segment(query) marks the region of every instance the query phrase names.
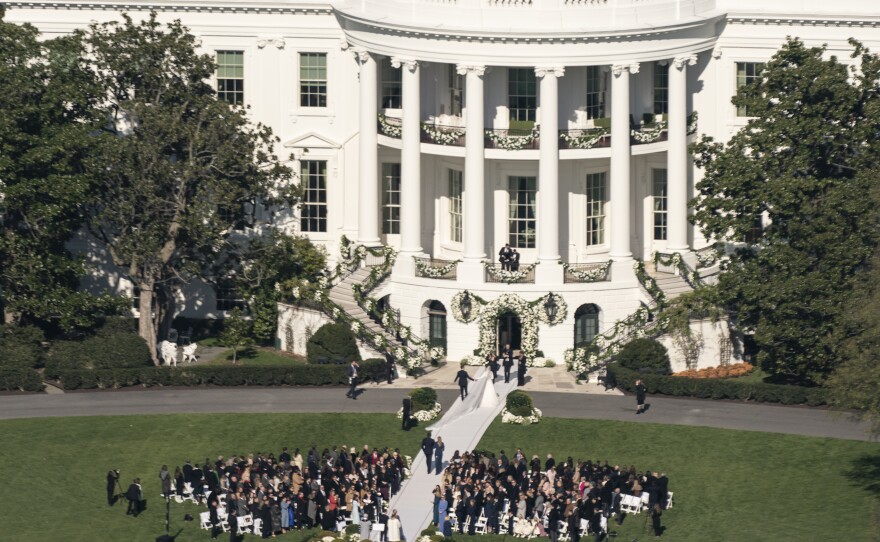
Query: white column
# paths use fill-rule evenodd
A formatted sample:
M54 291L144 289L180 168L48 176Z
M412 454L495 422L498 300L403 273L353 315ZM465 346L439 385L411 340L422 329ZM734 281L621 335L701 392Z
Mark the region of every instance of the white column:
M564 76L564 67L554 66L552 67L539 67L535 69L536 76L540 78L540 141L539 160L537 230L538 261L540 265L536 268L536 280L543 284L557 282L562 284L563 276L562 268L557 264L560 260L559 247L559 185L558 82L558 78Z
M687 66L696 64L697 56L692 54L675 58L669 67L668 126L667 177L667 206L668 227L667 251L685 252L689 250L687 227L687 165L688 161L687 136Z
M484 154L484 76L486 72L486 66L475 66L457 65L457 73L466 75L466 116L464 190L463 213L464 246L463 261L459 268L462 272L458 275L461 280L468 282L482 280L482 260L486 257L485 248L485 194L484 177L485 173Z
M420 70L418 61L393 58L392 64L395 68L399 67L402 71L402 110L401 194L401 257L397 259L407 268L413 267L412 256L422 254L421 237L421 202L420 129Z
M631 221L630 140L630 74L638 73L639 63L612 65L611 159L610 164L610 196L612 217L611 226L611 240L610 255L614 261L627 261L632 258L631 247Z
M355 50L355 55L360 66L359 105L360 110L359 123L359 171L358 242L366 245L375 246L380 244L379 231L378 147L377 131L378 113L377 64L371 54L364 50Z

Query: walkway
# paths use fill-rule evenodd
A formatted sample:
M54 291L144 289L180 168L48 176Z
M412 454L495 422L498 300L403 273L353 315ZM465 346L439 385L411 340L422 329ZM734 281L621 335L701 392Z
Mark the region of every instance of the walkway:
M441 437L445 446L443 469L447 465L455 450L465 451L474 449L491 423L500 413L504 405L505 398L510 391L515 388L515 374L510 383L505 384L499 374L499 381L493 385L490 381L491 375L482 367L476 374L474 383L470 383L469 396L465 400L457 399L439 421L428 427L433 438ZM435 464L430 474L427 470L426 459L424 453L419 453L413 460L411 471L412 475L403 486L402 490L389 502L389 509L397 509L403 526L405 541L415 541L419 533L431 522L433 509L432 490L441 481ZM473 374L473 368L469 372Z

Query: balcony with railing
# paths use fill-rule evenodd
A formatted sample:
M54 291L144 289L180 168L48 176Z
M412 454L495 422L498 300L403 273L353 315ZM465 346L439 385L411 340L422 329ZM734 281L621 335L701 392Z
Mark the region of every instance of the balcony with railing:
M610 280L611 261L606 262L586 263L577 263L573 264L563 263L564 275L564 283L585 283L606 281Z
M416 277L449 280L457 280L457 265L460 260L448 260L426 257L414 257Z
M500 264L484 262L485 274L485 283L504 283L508 284L517 283L535 284L535 268L537 264L515 264L515 269L505 264Z

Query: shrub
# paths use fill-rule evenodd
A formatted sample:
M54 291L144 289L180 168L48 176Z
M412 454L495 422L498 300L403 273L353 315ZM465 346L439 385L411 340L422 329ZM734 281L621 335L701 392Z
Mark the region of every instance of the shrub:
M58 341L52 345L46 364L46 377L55 379L60 371L78 369L101 369L149 367L153 366L148 346L145 341L135 333L125 332L106 332L78 341Z
M506 407L509 412L517 416L530 416L533 410L533 405L531 397L523 391L515 390L507 395L506 402Z
M735 380L679 377L660 375L646 375L615 365L610 365L607 370L612 373L618 387L623 390L635 391L635 380L641 379L649 393L676 396L683 396L712 399L727 399L747 401L778 403L789 405L800 404L815 406L826 404L827 398L825 389L799 386L770 384L758 382L742 382Z
M0 368L0 390L9 391L21 390L22 391L42 391L43 387L39 373L34 369L27 367L12 367L10 368Z
M671 365L666 347L654 339L646 338L641 338L631 341L622 347L616 358L617 361L622 367L637 371L644 368L652 370L655 372L666 374L671 372Z
M409 395L412 399L412 413L421 410L429 410L434 407L437 400L437 393L433 388L427 387L420 388L416 388L409 392Z
M43 364L43 351L42 342L44 338L43 332L38 328L31 326L6 325L0 327L0 368L37 368Z
M318 363L318 358L322 357L332 361L336 358L344 358L348 362L361 359L355 338L348 325L336 323L337 324L326 324L317 330L307 343L307 363Z
M202 386L206 385L223 386L330 386L347 385L346 365L298 365L273 367L233 366L196 366L183 367L155 367L100 369L60 369L58 375L65 390L84 389L109 389L136 386L148 387L159 386ZM361 374L368 378L384 373L384 360L373 359L362 362Z

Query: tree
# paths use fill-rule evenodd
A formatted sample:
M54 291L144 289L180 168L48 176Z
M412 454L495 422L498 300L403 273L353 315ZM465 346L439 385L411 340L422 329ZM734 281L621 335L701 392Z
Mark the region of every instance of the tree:
M845 315L840 335L843 337L841 355L843 362L831 375L827 381L831 402L840 408L856 409L859 417L866 419L871 425L871 433L875 436L880 436L880 322L877 318L880 310L880 251L873 259L870 271L865 273L850 297L851 310Z
M694 209L693 221L711 238L739 244L725 272L720 275L716 294L742 329L752 332L759 348L758 361L769 373L800 382L820 382L839 362L835 331L846 308L845 303L854 281L878 242L880 200L876 186L878 146L874 136L880 123L878 111L878 58L853 41L854 56L861 59L860 75L850 80L849 70L834 57L824 59L825 48L810 48L791 38L767 64L758 81L740 89L732 103L745 107L754 118L725 145L704 138L693 146L697 164L705 173L697 188L700 194L690 203ZM763 230L754 230L763 220Z
M83 225L86 206L95 188L84 164L91 152L89 139L105 120L94 110L102 95L84 60L84 48L79 34L41 41L37 29L30 25L18 25L5 22L0 10L0 112L0 276L0 294L7 324L13 320L38 324L45 328L92 327L103 315L117 313L123 305L111 295L94 296L77 290L80 278L86 271L83 260L72 255L64 246Z
M97 81L108 97L99 110L111 120L100 140L100 150L89 171L97 181L97 196L89 217L89 228L124 274L139 288L139 333L147 342L157 364L156 345L159 337L167 331L173 314L175 294L183 284L195 279L210 281L225 268L227 243L237 221L235 211L247 204L293 204L297 190L291 182L292 172L274 155L275 138L267 127L251 124L244 109L217 100L208 82L216 68L211 56L195 54L195 38L177 21L161 26L153 12L146 20L137 23L125 14L122 23L91 24L84 38Z
M224 327L221 336L220 341L222 345L233 350L233 364L237 364L237 355L240 350L245 350L253 345L251 326L251 322L244 318L241 308L235 307L224 321Z

